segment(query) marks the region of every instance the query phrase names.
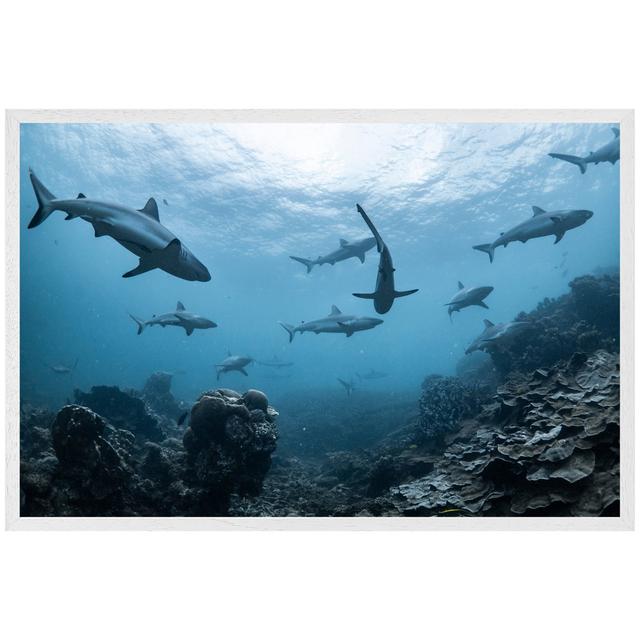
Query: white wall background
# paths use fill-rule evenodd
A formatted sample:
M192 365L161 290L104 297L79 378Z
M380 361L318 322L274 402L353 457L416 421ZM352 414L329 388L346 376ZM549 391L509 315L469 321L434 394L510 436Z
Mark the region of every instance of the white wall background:
M250 107L365 108L518 108L637 107L638 24L627 2L618 1L458 2L282 2L139 2L112 0L108 3L33 0L4 7L0 36L3 108L246 108ZM4 593L0 601L2 627L10 638L187 638L209 636L224 638L519 638L631 638L638 631L637 589L640 566L638 533L237 533L12 533L2 533L0 563Z

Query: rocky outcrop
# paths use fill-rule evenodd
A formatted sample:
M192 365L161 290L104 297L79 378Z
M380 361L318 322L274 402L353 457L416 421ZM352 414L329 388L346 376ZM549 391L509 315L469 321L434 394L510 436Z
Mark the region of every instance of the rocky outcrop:
M55 457L46 454L35 460L23 463L21 474L21 490L25 515L95 516L100 515L110 516L122 514L124 502L123 490L129 473L122 459L114 448L104 437L106 423L101 417L86 407L71 405L64 407L56 416L51 427L51 440Z
M183 442L187 455L186 462L187 466L186 477L187 484L198 491L197 510L200 515L219 515L227 513L231 494L235 493L241 496L256 496L260 493L263 481L271 463L271 456L276 446L277 432L275 424L276 411L269 407L265 394L255 390L249 390L243 396L226 388L204 393L191 409L190 425L185 432Z
M78 389L74 391L76 403L89 408L108 420L113 426L131 431L143 442L147 440L157 442L164 440L165 434L159 423L160 421L157 415L153 414L142 399L115 386L93 386L90 392L86 393Z
M583 516L617 515L619 507L619 368L617 356L601 350L589 356L577 353L567 362L549 369L539 369L528 375L511 376L499 389L494 401L475 419L467 422L454 437L430 473L419 479L393 488L392 497L402 515L428 516L454 512L460 515L515 516L528 515Z
M156 442L144 440L127 429L120 428L115 424L125 424L124 415L133 416L139 427L142 412L125 413L122 408L140 407L116 388L94 387L88 400L94 403L97 397L110 414L109 422L86 406L69 405L62 408L55 417L47 414L48 427L41 426L46 415L29 411L22 424L23 438L30 445L23 452L21 468L21 516L163 516L226 515L231 495L256 496L260 493L264 477L269 468L277 437L274 411L263 393L253 390L242 396L228 389L205 392L191 410L190 425L184 433L183 439L169 438ZM115 399L115 410L106 400Z
M173 375L165 372L154 372L147 380L142 390L141 397L149 408L157 414L176 420L187 408L176 400L171 391L171 387Z

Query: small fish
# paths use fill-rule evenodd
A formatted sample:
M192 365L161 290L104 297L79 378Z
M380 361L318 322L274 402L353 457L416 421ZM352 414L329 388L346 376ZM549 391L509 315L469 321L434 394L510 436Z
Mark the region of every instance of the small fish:
M180 426L184 424L188 416L189 412L190 411L186 411L178 418L177 423Z
M163 203L165 206L169 206L169 205L166 199L163 198Z

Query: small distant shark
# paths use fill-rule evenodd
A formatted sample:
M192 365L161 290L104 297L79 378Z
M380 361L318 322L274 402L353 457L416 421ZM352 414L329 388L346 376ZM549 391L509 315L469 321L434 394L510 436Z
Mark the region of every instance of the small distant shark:
M337 379L343 387L344 387L348 397L351 398L352 395L355 389L355 386L352 381L347 382L339 378L337 378Z
M259 365L277 368L291 367L294 363L292 362L287 362L281 361L276 355L269 361L256 361Z
M214 328L218 326L216 323L206 318L186 311L184 306L181 302L177 302L176 311L159 315L154 315L150 320L146 321L140 319L130 314L129 315L138 324L138 336L142 333L145 327L157 325L162 327L171 326L183 327L188 337L193 333L194 329L203 329Z
M494 288L490 286L485 286L469 288L465 288L462 283L458 280L458 291L450 301L444 305L448 307L448 312L450 319L453 313L469 306L479 306L488 309L489 307L482 301L492 292Z
M96 237L109 236L141 259L137 267L122 275L126 278L133 277L157 268L179 278L191 281L209 281L211 276L208 270L173 233L160 223L157 204L153 198L149 198L144 208L139 210L88 198L80 192L76 199L56 199L29 168L29 176L33 186L39 206L28 226L31 229L38 226L47 219L52 212L59 210L67 213L66 220L80 218L92 224Z
M372 237L354 241L350 241L343 239L339 240L339 248L324 256L319 256L315 261L294 256L290 256L291 259L305 265L307 269L307 273L310 273L313 267L317 265L329 264L333 266L335 263L352 258L358 258L362 264L365 262L365 254L376 245L376 240Z
M383 378L387 377L388 373L376 371L372 368L368 372L361 374L356 372L356 376L361 380L374 380Z
M588 164L592 163L597 165L601 162L609 162L613 165L620 159L620 130L616 127L611 128L615 138L595 151L590 152L589 156L583 157L554 153L547 154L553 158L563 160L578 166L582 175L586 172Z
M246 356L234 356L229 353L228 357L223 360L222 363L215 365L217 370L217 380L220 379L221 374L236 371L241 373L245 376L249 376L244 368L255 360L253 358Z
M495 324L486 319L484 321L485 329L469 346L464 353L467 355L477 350L487 351L505 341L512 338L529 325L529 322L512 322Z
M593 216L593 212L588 210L561 210L548 212L534 205L533 210L533 217L517 225L500 235L493 243L476 245L472 248L488 253L491 262L493 262L495 248L502 246L506 247L509 243L517 241L525 243L530 239L552 235L556 238L554 244L558 243L567 231L582 225Z
M414 289L406 291L395 291L393 260L388 248L382 239L377 230L361 206L357 203L357 209L374 236L380 256L375 291L372 293L353 293L355 297L366 299L372 299L374 302L374 308L378 314L382 314L387 313L391 308L395 299L401 297L410 295L418 291L418 289Z
M331 313L327 316L320 319L302 323L295 327L283 322L278 323L289 333L289 342L292 342L296 333L312 332L316 334L323 333L344 333L346 337L350 337L356 332L372 329L384 321L378 318L362 317L343 314L341 310L336 306L332 305Z
M78 359L76 359L74 363L71 367L64 365L60 364L50 365L45 365L52 371L57 374L66 375L74 372L78 363Z

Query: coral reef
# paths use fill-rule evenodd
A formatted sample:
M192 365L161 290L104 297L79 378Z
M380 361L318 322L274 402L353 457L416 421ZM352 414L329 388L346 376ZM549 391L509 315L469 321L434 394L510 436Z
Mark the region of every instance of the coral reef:
M202 515L224 513L228 510L231 494L257 496L260 492L263 480L271 464L271 456L276 446L277 433L274 419L277 414L269 408L266 396L259 391L249 390L242 396L225 388L203 393L191 410L190 425L184 433L183 441L187 456L187 470L186 475L189 485L198 489L197 510Z
M473 416L479 411L482 404L488 397L485 388L477 385L470 385L455 377L446 377L438 375L428 375L422 385L422 393L419 403L420 416L418 429L416 431L416 442L421 443L430 441L434 446L441 442L445 434L457 429L462 420Z
M108 420L114 426L127 429L143 440L148 440L157 442L164 439L165 434L159 423L159 418L151 412L143 400L130 393L122 390L116 386L93 386L90 392L86 393L76 389L74 395L76 403L89 408Z
M446 510L459 510L461 514L503 516L523 515L592 516L617 514L619 506L619 368L617 356L601 350L589 356L577 353L567 362L548 369L539 369L528 375L510 377L498 391L496 398L475 420L470 421L456 434L430 473L416 481L404 484L392 490L396 506L405 515L435 515Z
M171 392L171 387L173 375L165 372L155 372L147 379L142 390L141 397L149 408L154 412L162 416L166 416L175 420L188 408L177 401Z
M149 441L126 429L118 428L129 418L137 429L150 415L141 410L142 401L112 387L93 387L91 394L79 394L81 399L106 409L109 421L86 406L70 405L63 407L55 416L24 407L21 436L27 445L22 452L21 475L21 516L166 516L223 515L227 514L232 492L241 496L258 496L269 467L277 436L274 411L263 393L252 389L242 396L231 390L217 390L204 393L191 409L190 425L184 433L183 440L168 437L160 442Z
M492 350L491 355L494 365L502 377L517 371L529 372L539 367L547 367L569 358L576 352L592 353L600 348L613 353L619 351L619 277L606 275L598 277L589 275L576 278L569 284L571 292L553 300L545 299L531 313L520 313L515 320L531 322L530 330L514 337L511 343Z

